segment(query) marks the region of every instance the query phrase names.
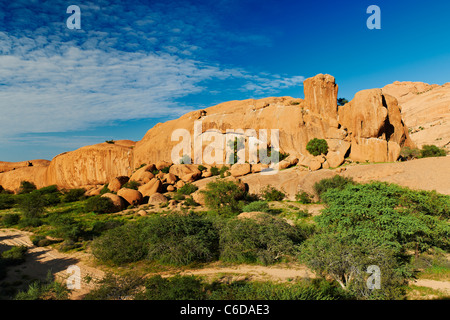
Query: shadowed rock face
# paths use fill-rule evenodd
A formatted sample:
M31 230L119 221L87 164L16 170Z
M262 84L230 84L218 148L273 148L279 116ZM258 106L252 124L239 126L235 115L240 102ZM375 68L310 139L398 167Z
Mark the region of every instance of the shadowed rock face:
M172 135L176 130L185 129L191 136L191 155L196 163L205 162L205 158L194 158L194 123L201 120L201 128L197 131L204 140L200 142L203 156L214 155L212 144L214 139L223 140L222 146L225 146L225 134L228 129L237 131L239 137L245 138L245 160L249 161L248 147L249 135L255 135L261 139L260 130L267 130L267 143L271 144L271 130L279 129L279 150L299 159L310 156L305 147L312 138L326 139L332 156L331 164L341 163L345 154L354 160L383 162L396 160L403 145L413 146L402 117L396 98L383 93L381 89L365 90L356 94L354 99L344 106L337 107L338 87L333 76L320 74L304 81L305 100L288 97L276 97L227 102L201 110L188 113L178 119L158 124L149 130L140 142L136 142L126 140L117 141L113 144L103 143L82 148L56 156L50 163L43 167L26 167L0 174L0 183L4 188L13 190L18 188L21 179L33 182L39 186L55 184L63 188L71 188L104 184L119 176L131 176L133 170L144 164L155 164L161 161L174 162L178 159L172 159L172 149L179 144L181 140L172 141ZM151 182L150 172L145 172L147 183ZM226 160L226 150L223 150L222 161Z

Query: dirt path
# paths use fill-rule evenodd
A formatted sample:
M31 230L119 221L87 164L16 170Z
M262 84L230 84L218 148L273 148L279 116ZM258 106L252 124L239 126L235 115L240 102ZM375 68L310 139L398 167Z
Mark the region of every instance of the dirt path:
M37 247L33 245L30 239L31 233L13 229L0 229L0 250L3 251L13 246L28 246L27 256L25 262L17 266L9 267L6 278L2 281L2 285L9 284L16 284L21 290L25 290L30 281L37 280L45 280L49 271L53 274L58 281L66 282L70 276L74 283L80 283L80 289L75 288L71 292L70 299L79 299L94 287L94 281L86 281L89 277L94 280L103 278L104 272L88 265L90 258L88 254L82 253L75 253L65 254L48 247ZM77 266L79 269L79 275L73 271L68 272L70 266Z
M410 283L418 286L432 288L432 289L439 290L444 292L450 296L450 282L448 281L442 281L423 279L418 279L417 281Z
M230 266L222 266L218 263L214 263L211 267L200 269L186 270L178 274L184 275L194 275L205 276L209 278L228 277L235 280L259 280L261 281L266 280L287 281L302 278L313 278L316 276L309 269L304 266L297 264L291 264L272 266L246 265ZM172 273L163 273L162 276L168 276L173 275Z
M4 251L11 247L24 245L28 247L27 260L21 265L9 267L6 279L0 282L3 287L7 283L16 283L21 282L23 291L31 281L39 279L44 280L50 270L55 277L60 281L66 282L68 277L72 275L68 270L69 266L76 266L80 268L80 275L76 280L80 280L80 288L72 290L70 298L74 300L79 299L95 287L95 281L104 278L105 272L93 266L90 254L80 252L67 254L48 247L35 247L30 240L31 233L24 231L12 229L0 229L0 251ZM158 273L165 277L172 276L176 274L205 276L210 279L235 280L264 280L287 281L303 278L315 278L314 273L304 266L299 264L286 264L274 266L243 265L231 266L223 266L219 261L205 268L199 269L185 270L181 272L166 272ZM450 295L450 282L424 279L420 279L410 283L418 286L422 286L442 291ZM89 276L92 281L86 281Z

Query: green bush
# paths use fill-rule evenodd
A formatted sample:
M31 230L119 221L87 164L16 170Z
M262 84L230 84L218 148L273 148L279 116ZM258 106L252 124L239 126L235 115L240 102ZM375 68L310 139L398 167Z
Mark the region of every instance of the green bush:
M255 219L230 219L224 222L220 229L220 259L224 261L240 263L249 263L272 264L290 256L296 254L297 247L303 239L300 230L290 225L283 220L274 218L270 216L262 216Z
M1 255L1 258L4 259L7 265L15 265L23 263L25 260L26 253L28 249L26 246L15 246L8 250L3 252Z
M24 217L28 219L32 219L41 217L45 210L46 203L44 197L36 190L29 193L23 194L21 195L18 206L19 210L23 213Z
M109 184L105 184L101 190L100 191L100 195L102 195L106 193L111 193L111 191L108 187Z
M300 192L295 195L296 202L297 201L303 204L308 204L312 203L312 196L306 192L304 191Z
M6 227L10 227L18 224L18 223L20 219L20 215L18 214L5 214L2 218L2 224Z
M203 171L205 171L207 168L204 166L200 164L198 167L198 170Z
M344 291L352 295L357 299L402 299L405 294L405 289L407 282L406 270L397 260L393 251L383 246L380 246L368 240L366 243L356 244L341 234L324 232L315 235L304 242L300 249L300 259L311 269L318 274L324 277L329 277L338 283ZM366 273L367 267L375 264L380 270L383 279L381 288L376 290L370 290L367 285L367 281L370 274Z
M180 215L174 214L166 216L156 216L143 219L139 222L128 223L124 225L107 231L92 242L92 253L96 258L105 263L111 263L117 265L141 260L145 258L160 263L174 265L186 265L193 262L203 262L215 260L218 255L218 238L217 231L209 220L193 215Z
M157 261L164 264L177 265L186 265L195 262L206 262L215 260L218 255L218 238L217 231L209 220L195 215L181 215L174 214L166 216L161 216L148 219L145 223L145 234L148 235L148 259Z
M89 197L85 204L85 210L89 212L102 213L110 213L114 211L114 205L110 198L103 197L99 196Z
M69 290L66 285L55 281L49 272L45 281L36 281L29 285L27 291L21 291L16 295L15 300L69 300Z
M205 189L200 191L200 192L204 194L205 199L205 203L208 208L217 214L222 215L232 215L237 214L241 212L242 205L241 201L245 199L246 191L241 188L238 184L232 181L227 181L218 179L208 183Z
M93 256L100 261L107 264L121 265L121 264L138 261L143 259L147 256L148 250L146 235L142 232L143 230L142 225L137 223L127 223L127 224L108 230L99 237L93 240L91 247Z
M178 193L177 193L173 195L173 200L180 201L186 200L184 199L186 198L184 194Z
M8 209L12 208L15 204L16 203L14 195L5 193L0 193L0 210Z
M444 149L441 149L434 145L424 145L423 147L422 145L421 156L422 158L431 157L439 157L446 156L446 153Z
M200 205L196 202L195 201L192 197L187 197L184 202L185 205L188 206L198 206Z
M285 197L286 196L284 192L281 191L270 185L268 185L262 189L260 194L263 199L267 201L282 201Z
M317 155L325 154L325 156L328 152L328 145L326 141L327 140L314 138L308 142L306 148L308 152L314 156L319 156Z
M37 189L35 184L31 182L27 181L21 181L19 189L18 194L24 194L31 193L31 192L36 190Z
M244 206L242 210L244 212L266 212L266 213L270 211L268 203L265 201L254 201L256 202L252 202Z
M167 166L161 169L162 174L163 173L167 173L165 174L169 173L170 169L170 166Z
M323 179L318 182L317 181L314 185L314 189L316 193L320 198L322 194L328 190L333 189L343 190L348 184L354 184L353 178L349 177L343 177L339 175L336 175L331 178Z
M403 146L400 152L400 159L404 160L408 160L417 159L421 157L421 151L418 149L405 146L404 148Z
M82 188L77 188L79 189L71 189L63 194L63 196L62 201L66 203L74 202L78 201L83 200L86 198L85 194L86 190Z
M138 189L141 184L138 181L130 180L129 181L125 183L122 187L122 188L126 188L135 190L139 190Z
M216 176L220 174L220 170L216 167L214 166L212 167L211 167L210 171L212 175L212 176Z
M179 193L185 195L189 195L198 190L198 188L197 186L190 183L187 183L176 191Z
M75 242L79 240L82 236L84 232L84 227L82 223L69 216L62 215L58 214L51 214L48 220L50 225L55 228L51 230L51 234L55 237L62 238L65 240L71 240Z
M44 195L44 194L59 193L58 187L55 185L52 185L38 189L39 192Z

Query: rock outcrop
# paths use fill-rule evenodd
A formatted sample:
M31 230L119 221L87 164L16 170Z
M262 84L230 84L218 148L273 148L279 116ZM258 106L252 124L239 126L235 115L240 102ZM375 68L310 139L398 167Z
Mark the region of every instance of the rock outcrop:
M386 93L396 98L401 106L401 112L402 118L409 129L411 138L419 148L426 144L431 145L435 145L441 148L445 148L450 152L450 82L441 86L436 84L431 85L420 82L397 82L387 85L382 90Z
M121 141L117 141L113 144L107 143L103 143L85 147L69 152L61 154L52 159L47 171L47 185L55 184L61 187L68 188L76 188L76 187L109 183L113 179L120 176L130 176L132 171L133 151L134 142L126 140Z
M31 161L13 165L0 162L0 170L16 170L0 173L0 185L7 189L17 189L22 179L34 182L38 187L55 184L62 188L76 188L89 186L91 190L110 182L115 192L123 186L122 181L112 181L117 177L127 177L142 184L138 189L144 197L170 189L179 188L182 183L193 182L211 175L210 169L201 171L194 164L177 164L188 155L196 163L211 164L223 162L231 155L227 153L226 133L230 130L244 143L243 153L238 153L239 159L249 162L237 165L231 169L232 176L242 176L268 167L260 163L255 163L249 151L252 137L256 137L260 143L259 148L265 149L274 143L272 134L279 132L279 151L290 154L290 158L281 161L279 167L285 169L297 164L312 171L341 165L347 157L356 161L386 162L396 160L402 146L414 146L402 118L401 108L396 98L380 89L365 90L356 94L354 99L344 106L337 106L338 87L333 76L320 74L304 81L305 99L286 97L274 97L256 100L232 101L188 113L178 119L160 123L150 129L140 142L125 140L88 146L56 156L50 163ZM330 153L321 159L312 157L305 148L312 138L326 139ZM180 131L188 134L191 143L186 150L181 148L173 160L172 152L180 143ZM154 171L165 169L170 166L169 173ZM262 138L267 133L267 142Z

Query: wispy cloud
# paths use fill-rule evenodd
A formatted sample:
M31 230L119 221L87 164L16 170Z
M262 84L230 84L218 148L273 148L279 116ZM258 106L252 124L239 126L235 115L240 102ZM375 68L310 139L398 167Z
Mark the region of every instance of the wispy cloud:
M193 109L189 106L179 102L182 97L207 92L211 81L239 80L243 84L233 89L259 95L273 93L280 89L301 84L303 78L299 76L285 77L274 74L255 74L241 67L218 65L211 52L231 43L247 42L269 46L271 41L262 35L252 34L237 35L220 29L207 7L194 5L187 2L155 1L150 4L144 1L117 1L113 0L85 1L80 5L82 12L82 30L68 30L65 25L67 1L25 1L1 2L0 18L0 67L0 137L17 137L25 133L63 132L83 129L98 125L104 125L116 120L127 120L180 115Z

